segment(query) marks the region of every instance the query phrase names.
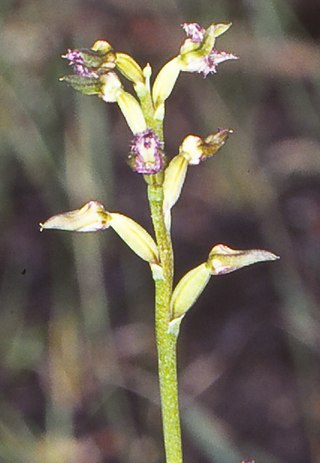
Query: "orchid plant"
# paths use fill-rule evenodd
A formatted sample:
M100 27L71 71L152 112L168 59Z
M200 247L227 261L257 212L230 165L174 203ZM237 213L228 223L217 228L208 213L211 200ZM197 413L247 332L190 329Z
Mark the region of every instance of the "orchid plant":
M275 260L277 256L265 250L235 250L223 244L217 244L212 247L205 261L185 274L173 288L174 257L171 239L171 211L180 196L189 165L197 165L211 157L223 146L232 130L224 128L203 138L190 133L182 141L178 154L170 159L165 150L163 126L167 101L181 72L195 72L204 75L215 74L220 63L238 58L234 54L218 51L215 47L216 38L226 32L232 24L212 24L206 29L195 23L185 23L183 28L187 36L177 55L165 64L151 84L152 69L148 63L143 69L130 55L115 51L107 41L98 40L88 49L68 50L64 56L72 67L74 73L61 79L76 90L86 95L96 95L108 103L116 102L133 134L128 161L131 170L141 175L146 184L155 239L134 220L118 212L110 212L99 201L91 200L79 209L55 215L39 225L42 229L56 229L80 232L94 232L112 228L135 253L149 264L155 287L155 322L164 442L167 463L182 463L182 452L178 396L176 346L181 322L206 287L211 277L228 273L257 262ZM133 94L125 91L120 77L127 79L133 85Z

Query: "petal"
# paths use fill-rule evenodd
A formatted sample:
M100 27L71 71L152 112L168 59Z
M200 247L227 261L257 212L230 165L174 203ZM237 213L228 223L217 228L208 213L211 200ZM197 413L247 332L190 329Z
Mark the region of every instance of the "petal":
M260 262L277 260L280 257L270 252L261 249L241 250L236 250L222 244L214 246L211 250L207 262L208 267L212 275L219 275L229 273L249 265Z
M107 229L110 225L110 214L105 209L103 205L97 201L90 201L81 208L53 216L43 223L40 223L40 231L47 229L56 229L68 231L85 232L93 232Z

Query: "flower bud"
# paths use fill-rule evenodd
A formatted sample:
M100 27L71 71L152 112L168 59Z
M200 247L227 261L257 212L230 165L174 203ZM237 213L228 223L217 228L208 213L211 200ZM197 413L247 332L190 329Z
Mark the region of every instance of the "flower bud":
M177 319L184 315L195 302L203 291L209 281L211 275L206 263L203 263L186 273L179 282L173 292L171 303L171 320Z
M180 72L180 66L178 56L164 65L158 74L155 80L152 90L152 95L155 109L163 103L170 95L176 82Z
M115 58L115 63L118 70L129 80L134 83L144 83L145 79L141 68L139 65L131 56L124 53L116 53Z
M144 260L150 263L159 263L159 255L157 246L155 242L148 232L139 224L127 216L117 213L110 213L110 225L129 247L140 257Z
M71 211L56 215L50 218L43 223L40 223L40 232L44 229L56 229L68 231L85 232L93 232L107 229L110 225L111 216L105 209L103 205L97 201L90 201L81 208L76 210Z
M139 133L137 132L142 132L147 129L146 121L145 120L141 107L136 99L129 93L122 90L117 94L117 102L126 120L129 127L134 134Z
M180 154L187 160L190 165L196 165L214 155L224 144L232 130L228 129L219 129L217 133L210 135L204 139L198 136L192 135L188 135L183 141L180 147Z
M112 47L110 43L104 40L98 40L96 41L95 41L91 48L91 50L95 51L101 56L106 56L108 52L109 52L113 51Z
M270 261L279 259L279 257L272 253L267 251L258 249L246 250L235 250L225 245L220 244L214 246L211 250L207 261L207 265L211 275L219 275L229 273L252 264L264 261Z

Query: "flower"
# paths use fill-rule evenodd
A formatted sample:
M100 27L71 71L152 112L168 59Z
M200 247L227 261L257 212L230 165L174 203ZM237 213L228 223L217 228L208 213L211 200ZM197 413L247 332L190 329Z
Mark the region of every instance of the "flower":
M224 61L238 59L236 55L222 51L220 52L214 48L216 38L228 30L231 24L213 24L206 30L197 23L184 23L182 26L186 33L187 37L180 50L180 67L181 71L202 73L205 77L211 73L216 73L216 66Z
M136 133L132 141L129 159L129 164L133 170L133 171L144 174L154 174L164 169L164 155L162 151L162 144L158 136L150 129L147 129L143 131Z
M155 242L148 232L140 225L129 217L122 214L109 212L105 209L104 205L97 201L91 200L79 209L66 212L52 216L43 223L40 223L40 231L47 229L54 229L79 232L97 232L111 227L138 256L149 263L153 272L158 275L161 275L161 270L159 266L159 254L157 246Z
M216 133L208 135L205 139L195 135L190 135L186 136L179 148L179 153L187 160L189 165L197 165L201 162L208 159L212 156L224 145L226 141L229 136L233 131L229 129L220 128Z

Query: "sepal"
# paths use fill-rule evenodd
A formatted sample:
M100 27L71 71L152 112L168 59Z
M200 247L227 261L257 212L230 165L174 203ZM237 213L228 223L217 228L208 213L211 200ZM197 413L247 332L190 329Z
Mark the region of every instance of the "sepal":
M115 63L117 68L121 73L122 75L135 84L139 82L144 84L145 79L141 68L137 62L129 55L124 53L115 53Z
M85 95L91 95L100 94L101 90L101 83L99 78L95 77L86 77L74 74L70 74L72 75L67 75L60 78L59 80L65 82L69 85L75 90Z
M279 259L279 256L267 251L259 249L243 250L236 250L222 244L218 244L212 248L208 256L207 265L211 275L220 275L232 272L246 266L265 261L271 261Z
M212 24L211 26L213 30L213 33L216 38L220 36L226 32L232 25L231 21L230 23L228 23Z
M68 231L85 232L93 232L107 229L110 225L111 215L107 212L102 204L97 201L90 201L79 209L55 215L50 218L43 223L40 223L40 231L47 229L56 229Z

